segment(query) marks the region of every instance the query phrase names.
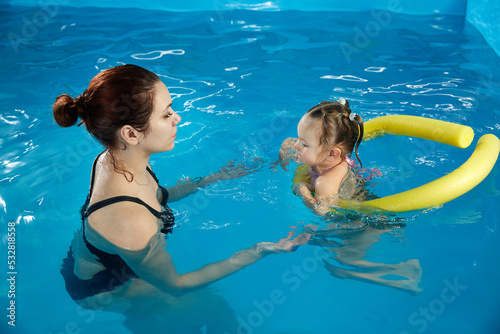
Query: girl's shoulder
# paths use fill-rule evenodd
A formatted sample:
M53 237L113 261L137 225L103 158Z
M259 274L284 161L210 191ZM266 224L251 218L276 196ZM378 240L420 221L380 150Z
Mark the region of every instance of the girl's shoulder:
M333 168L322 175L321 176L328 180L332 182L338 180L342 180L348 173L350 169L349 165L344 161L343 160L340 164L334 167Z
M323 174L318 177L315 183L315 192L323 196L337 195L341 184L350 171L350 167L344 161L342 163Z

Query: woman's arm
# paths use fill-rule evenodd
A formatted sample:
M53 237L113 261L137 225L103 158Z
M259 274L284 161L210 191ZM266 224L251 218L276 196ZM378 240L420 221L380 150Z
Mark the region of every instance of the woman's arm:
M147 256L143 257L130 256L131 252L127 250L121 250L120 255L140 278L167 293L174 295L180 295L205 286L220 279L228 276L236 272L270 254L273 254L293 251L295 247L308 241L310 235L302 234L292 240L290 234L288 238L280 240L278 243L266 242L259 243L249 248L240 251L234 254L229 258L224 260L206 265L197 270L179 275L175 268L174 264L170 255L166 250L162 235L153 236L153 238L161 238L161 240L157 240L153 250L149 252Z
M297 238L293 240L287 239L281 239L278 243L268 242L261 242L249 248L241 250L234 254L228 259L206 265L195 271L179 275L176 285L182 289L197 288L216 281L220 279L228 276L236 272L268 255L278 253L291 252L293 247L298 245L300 241ZM299 239L303 236L298 236Z
M233 162L231 162L224 166L217 172L208 175L204 177L190 178L189 177L178 181L176 185L167 189L169 193L168 202L173 202L181 199L195 193L200 189L222 180L242 177L256 170L255 166L243 164L238 164L236 167Z

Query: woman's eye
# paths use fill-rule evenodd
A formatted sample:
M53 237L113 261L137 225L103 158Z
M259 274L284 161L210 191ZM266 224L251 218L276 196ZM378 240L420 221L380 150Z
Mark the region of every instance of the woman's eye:
M173 115L173 112L169 112L163 116L166 118L168 118Z

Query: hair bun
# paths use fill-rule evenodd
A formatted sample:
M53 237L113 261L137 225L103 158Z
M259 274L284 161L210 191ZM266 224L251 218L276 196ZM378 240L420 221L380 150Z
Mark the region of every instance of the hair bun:
M66 94L61 94L63 95L58 96L53 106L53 114L55 121L56 119L57 124L63 127L69 127L73 125L77 122L79 113L78 107L75 102L75 99Z

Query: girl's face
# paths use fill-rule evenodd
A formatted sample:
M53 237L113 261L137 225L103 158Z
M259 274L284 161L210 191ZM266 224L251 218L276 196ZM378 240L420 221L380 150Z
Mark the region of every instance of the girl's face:
M306 115L300 119L298 126L298 139L294 146L297 151L299 160L303 163L310 166L316 166L321 164L325 157L325 155L320 144L319 137L321 129L319 120L313 120Z
M150 153L164 152L174 149L176 134L177 130L176 125L181 121L181 117L172 109L172 100L168 90L162 81L156 83L154 94L154 109L149 121L149 127L147 132L142 141L145 149Z

